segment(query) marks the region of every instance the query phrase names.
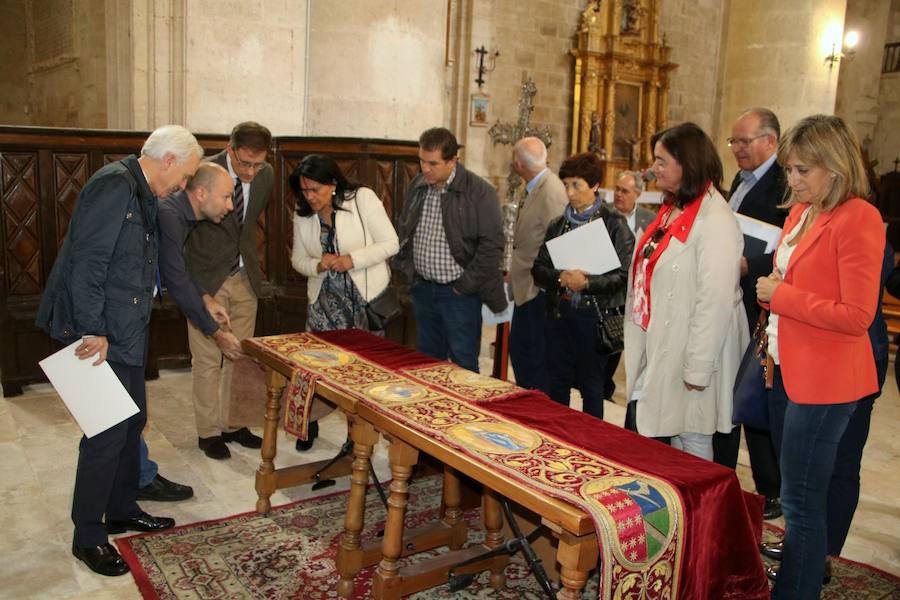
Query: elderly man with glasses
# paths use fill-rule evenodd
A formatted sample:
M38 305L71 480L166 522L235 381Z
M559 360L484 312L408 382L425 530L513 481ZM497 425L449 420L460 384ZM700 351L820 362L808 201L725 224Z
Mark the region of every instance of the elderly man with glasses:
M268 204L273 186L274 174L272 166L265 161L271 142L271 134L267 128L255 122L243 122L234 127L226 149L208 160L225 169L234 185L232 201L233 210L218 223L208 220L198 221L184 243L184 257L188 272L210 314L215 315L220 323L230 323L231 332L239 341L254 335L258 299L263 293L263 278L256 242L256 223ZM242 424L230 422L229 413L233 364L212 337L193 324L188 322L188 339L192 355L193 398L198 436L198 446L209 458L224 459L231 457L226 442L235 442L247 448L261 448L261 439Z
M777 206L783 202L786 189L786 180L783 170L776 160L780 129L777 117L771 110L764 108L751 108L742 113L735 122L728 143L740 170L733 180L729 195L729 204L735 212L782 228L787 212ZM780 495L781 477L770 434L766 431L744 426L752 472L757 492L766 497L764 518L773 519L781 516ZM755 283L759 277L768 275L772 271L773 258L771 253L747 257L747 244L741 263L741 284L747 317L751 330L757 321L760 309L757 303ZM728 434L715 434L713 442L715 461L731 468L736 467L741 427L737 426Z

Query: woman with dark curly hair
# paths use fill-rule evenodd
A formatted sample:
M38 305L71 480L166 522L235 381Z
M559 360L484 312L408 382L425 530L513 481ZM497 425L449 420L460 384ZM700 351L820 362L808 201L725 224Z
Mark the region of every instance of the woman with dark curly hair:
M628 270L634 245L634 238L623 216L605 204L598 193L603 176L603 165L595 153L580 153L567 158L560 167L559 176L565 187L569 202L562 216L551 222L532 271L536 285L544 289L548 316L546 328L546 351L550 398L568 407L571 387L577 387L583 399L583 412L602 419L605 390L604 369L606 358L597 351L597 323L602 316L615 313L622 314ZM621 267L603 274L590 274L581 270L562 270L555 268L545 243L595 219L602 219L621 262Z
M643 435L658 438L693 455L713 460L712 439L714 431L729 433L732 428L732 390L740 361L749 339L739 280L743 238L735 217L719 191L723 169L711 139L695 124L686 123L658 132L652 139L655 160L652 169L665 200L658 214L637 244L629 281L625 325L625 361L628 399L635 404L636 430Z

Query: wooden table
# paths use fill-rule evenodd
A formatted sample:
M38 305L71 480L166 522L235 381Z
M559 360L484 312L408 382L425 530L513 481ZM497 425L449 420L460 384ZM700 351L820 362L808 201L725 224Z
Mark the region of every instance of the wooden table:
M353 593L353 580L363 568L378 563L374 581L374 598L393 599L446 583L448 569L454 565L503 544L500 496L504 496L538 514L559 541L557 559L561 567L561 599L579 599L589 573L597 565L598 549L593 521L586 513L567 503L543 495L473 460L461 452L399 423L319 380L316 384L315 394L332 402L346 414L351 438L354 443L353 457L340 461L322 474L331 477L351 473L351 481L345 527L337 553L338 594L347 598ZM261 351L245 340L243 350L266 368L267 405L260 466L256 476L257 511L265 513L271 509L270 496L277 489L309 483L324 461L280 469L274 467L275 448L282 393L291 375L292 364ZM439 522L415 530L403 531L408 495L408 482L420 451L431 455L445 465L442 502L443 512ZM361 545L365 499L369 478L369 462L380 432L390 442L389 459L392 477L388 502L388 517L382 541ZM460 472L483 484L484 543L463 548L468 534L460 508ZM468 565L457 572L470 573L491 569L491 584L497 588L505 586L504 570L509 557L502 555ZM399 568L398 560L402 557L447 545L451 551L404 569Z
M275 468L276 445L282 394L291 375L291 365L259 351L256 347L245 340L242 345L245 352L265 367L267 397L260 465L257 471L255 485L258 496L256 510L260 513L268 513L271 508L270 496L277 490L314 482L316 473L330 461L324 460L279 469ZM356 411L356 401L336 392L325 385L320 385L316 391L317 395L333 403L350 418ZM343 457L321 472L320 478L325 479L351 474L351 457Z

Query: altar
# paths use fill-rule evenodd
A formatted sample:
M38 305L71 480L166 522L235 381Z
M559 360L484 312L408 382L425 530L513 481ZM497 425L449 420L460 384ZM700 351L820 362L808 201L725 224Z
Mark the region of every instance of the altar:
M500 495L536 513L558 540L556 559L560 566L560 598L578 598L590 571L600 569L600 598L768 598L768 590L757 548L761 519L761 500L742 493L734 472L550 401L545 395L471 372L360 331L289 334L244 340L244 350L267 367L269 388L262 462L257 480L258 510L267 510L274 464L274 442L282 389L288 385L286 428L302 437L312 396L327 397L347 414L355 444L349 504L337 560L338 592L345 596L362 565L379 563L375 578L375 598L396 598L446 581L446 566L480 552L463 548L466 533L459 521L458 473L465 474L484 485L485 549L502 545ZM408 477L421 451L445 464L444 514L440 522L426 532L403 532ZM391 482L388 519L381 548L360 548L358 535L363 526L362 504L368 482L368 461L379 432L390 441ZM464 555L444 560L429 571L405 572L398 564L401 556L443 544ZM502 587L504 561L495 558L477 567L492 570L492 583Z

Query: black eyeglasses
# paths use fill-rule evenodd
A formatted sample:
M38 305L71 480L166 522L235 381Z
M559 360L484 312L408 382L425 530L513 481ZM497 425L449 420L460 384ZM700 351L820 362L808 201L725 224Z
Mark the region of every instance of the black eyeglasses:
M654 232L651 237L645 245L643 251L643 255L644 259L648 259L654 253L662 239L666 234L668 227L659 227Z

